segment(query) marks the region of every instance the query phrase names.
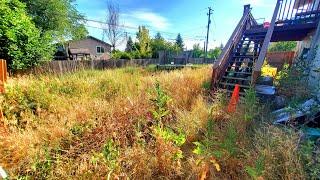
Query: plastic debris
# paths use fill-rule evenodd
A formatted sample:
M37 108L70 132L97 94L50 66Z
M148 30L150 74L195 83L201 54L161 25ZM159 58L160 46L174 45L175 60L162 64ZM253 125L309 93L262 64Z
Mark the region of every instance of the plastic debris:
M309 136L319 138L320 136L320 129L318 128L306 128L304 131L307 136Z
M297 118L302 117L309 113L312 108L312 107L320 105L313 99L311 99L307 101L299 106L298 108L294 109L285 108L272 112L272 116L273 114L275 116L275 120L274 124L278 124L285 123L292 119L296 119Z
M8 176L4 169L0 166L0 177L4 179L6 179Z
M274 95L276 91L276 88L274 86L262 85L256 85L255 90L256 88L256 92L259 94L266 95Z

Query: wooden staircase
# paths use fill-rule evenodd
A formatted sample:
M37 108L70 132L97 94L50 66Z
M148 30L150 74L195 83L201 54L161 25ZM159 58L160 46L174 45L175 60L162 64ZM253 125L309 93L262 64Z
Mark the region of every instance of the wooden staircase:
M227 63L227 67L223 75L218 83L218 87L225 89L229 92L232 92L236 84L240 84L240 94L244 94L245 89L249 89L252 81L252 76L254 65L257 60L260 53L261 48L266 35L265 33L261 34L255 34L251 35L246 33L246 30L242 36L242 37L236 46L232 51L230 59Z
M281 0L278 0L270 26L266 31L251 31L259 26L261 28L253 17L251 13L250 5L244 5L244 11L243 16L237 26L225 47L224 48L222 53L216 62L214 63L213 68L211 88L214 91L219 88L225 89L231 93L237 83L240 87L240 94L244 96L245 90L255 85L257 79L260 75L262 66L266 55L267 49L271 39L274 28L277 15L278 15L279 7L282 2Z

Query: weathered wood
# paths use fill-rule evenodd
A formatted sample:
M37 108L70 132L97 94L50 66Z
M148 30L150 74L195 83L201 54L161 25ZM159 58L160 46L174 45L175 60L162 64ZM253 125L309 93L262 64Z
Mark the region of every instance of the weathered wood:
M248 22L252 16L250 11L252 10L246 6L245 7L244 14L231 36L218 59L213 65L213 71L211 85L211 89L213 90L216 85L217 85L220 78L222 77L225 70L227 64L232 54L232 50L236 47L238 42L242 36L245 29L248 28L247 25ZM251 22L256 23L256 20Z
M278 0L275 8L271 23L269 28L268 29L265 39L263 43L262 48L260 52L259 56L256 63L255 62L254 70L254 74L259 74L259 72L260 72L265 59L266 54L268 49L269 44L274 30L275 24L277 18L278 12L279 14L280 4L281 4L283 0ZM253 86L257 79L253 79L258 77L254 76L253 76L252 85L253 83Z
M5 88L4 85L7 80L7 65L5 60L0 60L0 93L4 93L5 92Z

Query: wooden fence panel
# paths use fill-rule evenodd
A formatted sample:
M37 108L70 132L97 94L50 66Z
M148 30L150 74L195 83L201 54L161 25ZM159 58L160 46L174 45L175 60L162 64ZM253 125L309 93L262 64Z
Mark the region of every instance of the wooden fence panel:
M278 70L280 70L282 69L284 64L286 63L290 65L291 66L293 62L295 56L295 52L293 51L290 51L286 52L268 52L266 57L268 64L273 65L271 66L277 67Z

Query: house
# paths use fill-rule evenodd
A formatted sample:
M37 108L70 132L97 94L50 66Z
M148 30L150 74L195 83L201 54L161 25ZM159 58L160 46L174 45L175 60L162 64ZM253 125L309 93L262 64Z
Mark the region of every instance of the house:
M57 60L67 59L72 60L108 60L110 59L111 49L111 45L103 41L92 36L87 36L86 38L79 40L74 40L66 42L63 46L58 48L57 51L55 58Z

